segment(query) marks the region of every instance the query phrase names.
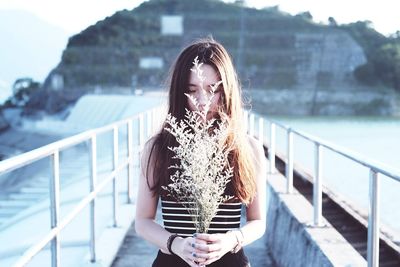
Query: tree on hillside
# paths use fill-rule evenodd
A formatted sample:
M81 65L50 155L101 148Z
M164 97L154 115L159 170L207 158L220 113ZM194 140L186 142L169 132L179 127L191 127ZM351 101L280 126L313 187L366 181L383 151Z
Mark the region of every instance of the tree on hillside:
M336 27L338 24L336 20L332 17L329 17L328 20L329 27L330 26Z
M302 12L297 14L296 17L299 17L307 21L312 21L313 19L313 18L312 14L308 11L304 12Z
M396 89L400 92L400 43L390 43L386 44L379 49L376 57L374 62L376 74L383 80L385 84Z
M376 31L370 21L359 21L357 22L339 26L347 31L348 31L363 48L367 58L367 63L357 68L354 73L357 79L364 84L375 86L374 85L382 84L400 91L400 38L395 34L388 38Z
M367 58L377 49L383 45L387 42L387 38L383 35L375 30L372 26L372 22L367 20L368 21L358 21L353 23L341 25L340 27L350 33L353 37L363 48L366 54Z
M400 91L400 43L387 43L375 51L367 63L359 67L355 72L356 77L362 82L371 85L376 85L378 80L386 86L391 87L399 91Z
M13 96L12 96L5 102L4 107L23 107L29 100L32 94L39 89L40 85L40 83L33 80L32 78L24 77L25 78L20 78L15 81L13 85Z

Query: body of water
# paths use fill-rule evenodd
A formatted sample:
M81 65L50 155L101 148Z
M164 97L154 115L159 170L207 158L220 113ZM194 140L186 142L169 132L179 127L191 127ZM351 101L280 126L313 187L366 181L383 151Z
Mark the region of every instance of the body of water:
M303 131L344 148L352 153L358 154L360 157L372 160L384 165L400 174L400 118L366 117L274 117L274 119L290 126L295 129ZM323 173L324 185L343 196L362 210L368 211L369 177L369 169L360 165L329 150L323 148ZM382 222L397 232L396 239L400 240L400 183L381 175L381 201L380 205ZM294 160L314 174L314 144L295 135L294 140ZM277 149L286 154L286 133L278 127L277 132Z

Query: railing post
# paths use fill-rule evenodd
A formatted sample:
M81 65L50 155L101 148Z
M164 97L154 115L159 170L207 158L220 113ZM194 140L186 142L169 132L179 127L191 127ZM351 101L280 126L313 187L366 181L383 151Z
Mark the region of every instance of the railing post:
M315 146L315 171L313 185L313 196L314 218L314 226L321 226L322 224L322 150L322 146L318 143L316 141Z
M128 137L127 145L129 164L128 162L128 167L127 194L127 203L133 203L133 193L132 189L133 183L133 162L134 158L133 151L133 120L129 120L127 125Z
M153 108L149 111L150 113L150 118L151 116L150 123L150 135L148 136L152 136L152 135L154 131L154 110Z
M89 142L89 147L90 175L90 192L94 192L97 182L97 139L95 133L91 138ZM90 261L92 262L96 262L96 246L95 223L95 216L96 198L95 198L91 201L90 206Z
M158 119L157 121L158 115L157 117L158 112L156 111L159 111L155 108L153 108L152 111L152 136L156 131L157 125L158 123Z
M141 151L143 149L145 137L144 136L144 115L145 114L141 113L139 115L139 120L138 124L139 124L138 130L139 142L139 151Z
M264 124L264 120L260 115L258 122L258 138L260 142L264 145L264 130L263 128Z
M119 158L118 147L119 143L118 142L118 126L114 126L113 131L113 169L115 173L115 177L114 177L112 185L113 193L113 227L117 227L118 199L118 190L117 185L118 175L117 171L118 165L118 156Z
M246 110L243 111L244 127L246 133L250 132L249 131L248 125L249 126L248 120L249 112Z
M287 159L285 171L286 171L287 184L286 189L287 193L289 194L293 193L293 168L294 164L293 159L293 133L291 128L290 127L287 131Z
M275 139L276 131L276 127L275 123L271 122L270 127L270 146L268 151L269 153L269 163L270 161L269 169L269 173L271 174L275 173L275 156L276 138Z
M147 131L147 137L150 137L152 134L152 114L151 110L149 111L147 111L146 121Z
M50 204L51 224L51 228L53 229L58 227L59 218L60 198L59 196L60 192L60 169L59 150L55 150L51 157L53 174L50 180ZM54 267L60 266L60 244L59 235L57 234L51 241L51 266Z
M249 135L253 137L254 135L255 117L254 113L250 113L249 120Z
M379 177L377 172L371 169L370 172L369 198L369 204L368 227L368 250L367 255L368 263L368 267L379 267L379 235L380 223L379 219L380 213L379 209L380 187Z

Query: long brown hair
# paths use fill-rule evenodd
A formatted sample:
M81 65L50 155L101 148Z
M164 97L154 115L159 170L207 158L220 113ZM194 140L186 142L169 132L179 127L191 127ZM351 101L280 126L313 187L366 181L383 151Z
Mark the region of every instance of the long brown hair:
M241 97L241 90L235 70L233 66L231 58L226 50L222 45L211 38L198 40L187 47L180 53L173 67L170 79L168 113L175 117L178 121L183 119L185 114L185 108L188 108L188 100L184 93L188 93L188 87L190 72L194 58L198 57L199 61L213 67L219 75L222 82L222 97L218 106L228 120L229 130L229 135L226 141L227 145L232 148L229 157L230 164L235 169L231 180L232 192L236 197L246 204L250 203L255 195L256 191L256 187L254 173L254 159L249 148L249 144L245 130L242 126L243 116L243 111ZM151 184L147 175L147 182L152 191L159 194L164 194L161 186L166 186L169 182L169 178L172 172L168 167L173 164L172 153L168 148L177 145L174 137L165 130L165 122L162 129L153 139L154 141L149 154L148 163L151 159L152 164L148 164L146 172L148 174L150 165L153 169L153 178Z

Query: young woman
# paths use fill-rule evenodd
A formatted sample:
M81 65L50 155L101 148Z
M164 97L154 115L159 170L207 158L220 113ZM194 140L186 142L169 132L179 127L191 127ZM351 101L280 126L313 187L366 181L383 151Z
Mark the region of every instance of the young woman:
M173 157L168 147L176 146L175 138L163 128L160 132L149 140L146 144L142 154L141 167L141 174L138 193L135 227L138 234L160 248L157 257L153 263L153 267L208 266L219 266L240 267L251 266L243 251L242 247L258 239L264 234L266 226L266 164L263 147L257 140L247 135L243 126L241 91L231 59L224 47L212 39L205 39L196 42L184 49L177 59L173 69L169 91L169 106L168 113L180 120L184 118L186 108L192 110L196 109L185 94L189 94L196 98L201 110L207 99L201 91L201 85L205 89L210 90L211 86L222 80L221 86L216 90L206 119L221 117L221 111L228 118L230 135L227 139L227 145L234 147L229 156L230 166L234 166L234 174L226 188L226 195L234 196L234 200L220 205L218 214L214 218L207 234L201 233L196 233L187 212L180 203L168 196L167 192L161 187L170 184L169 176L173 173L168 167L172 165ZM191 70L196 56L202 64L202 68L205 81L201 81ZM155 222L158 201L161 197L164 227ZM240 227L240 214L242 204L246 206L246 224Z

